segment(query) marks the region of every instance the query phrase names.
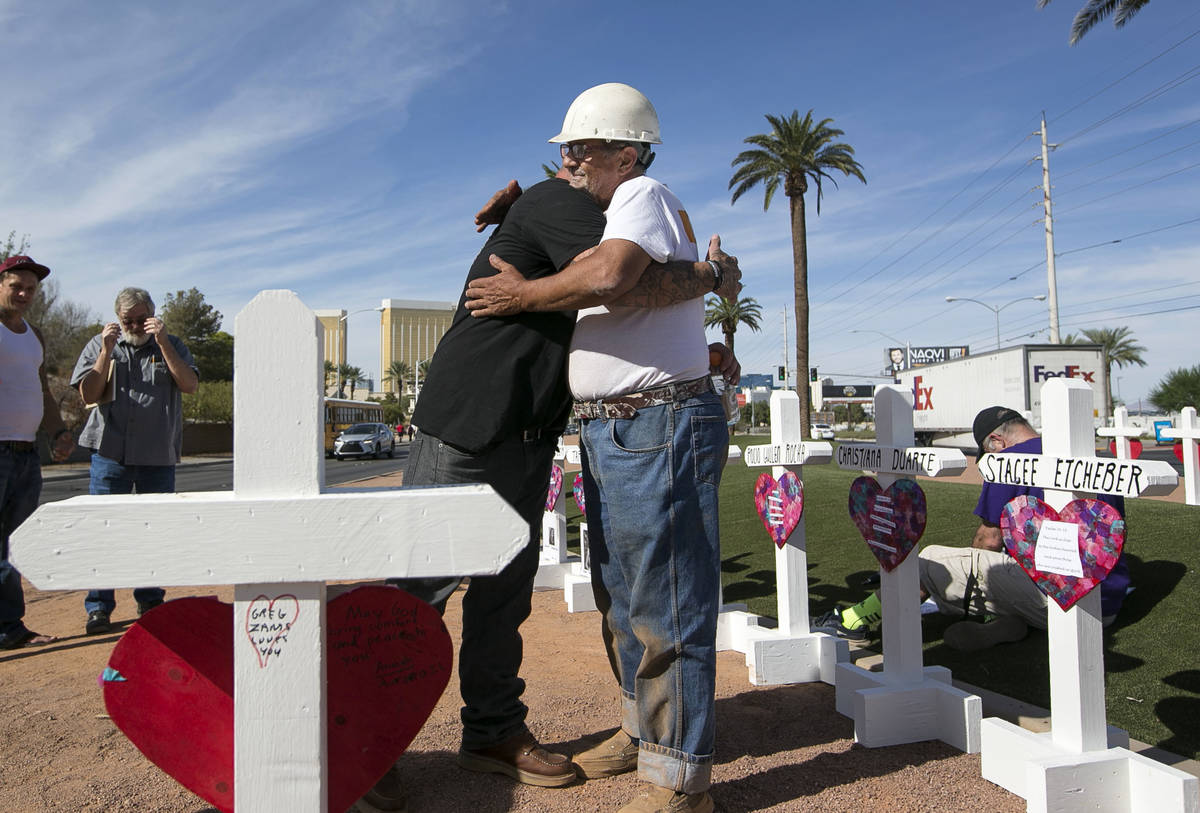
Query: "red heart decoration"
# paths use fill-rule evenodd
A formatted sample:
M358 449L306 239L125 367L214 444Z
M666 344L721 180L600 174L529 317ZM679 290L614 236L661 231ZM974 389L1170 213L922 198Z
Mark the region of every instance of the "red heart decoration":
M1059 512L1038 498L1026 495L1011 500L1002 511L1000 525L1006 548L1043 593L1053 600L1065 611L1098 585L1108 574L1119 560L1125 537L1125 523L1116 509L1096 499L1079 499L1071 501ZM1078 545L1083 577L1039 571L1035 565L1035 551L1042 524L1046 519L1078 525Z
M761 473L756 483L755 494L756 509L765 527L778 548L782 549L791 534L797 526L802 515L804 502L802 483L794 472L785 471L777 481L769 472Z
M902 562L916 545L923 533L927 517L925 496L919 484L914 480L898 479L884 491L874 477L860 476L852 483L849 495L849 510L852 520L882 567L889 573Z
M562 491L564 473L562 468L556 464L552 464L549 486L545 502L545 511L550 512L556 510L557 504Z
M1183 443L1181 440L1174 443L1172 449L1175 456L1182 464L1183 460ZM1197 448L1197 455L1199 461L1200 459L1200 445Z
M1131 459L1135 459L1139 458L1143 450L1143 445L1141 441L1137 439L1130 439L1130 455ZM1115 457L1117 456L1117 448L1116 439L1110 441L1109 446L1110 453Z
M586 499L584 490L582 474L578 472L574 478L572 491L574 499L579 510L586 517Z
M223 813L234 810L233 751L233 606L211 598L182 598L167 602L142 616L116 644L102 679L106 707L113 721L149 760ZM346 810L371 787L407 748L435 706L449 680L453 655L452 642L439 614L431 606L392 586L361 586L330 601L327 610L328 809ZM287 609L289 598L280 596L272 603ZM251 606L270 606L265 596Z

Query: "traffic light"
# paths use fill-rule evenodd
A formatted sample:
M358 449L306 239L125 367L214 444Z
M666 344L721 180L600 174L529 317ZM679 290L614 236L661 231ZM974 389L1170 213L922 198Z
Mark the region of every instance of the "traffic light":
M810 382L818 382L818 367L810 367Z
M778 368L778 374L777 376L780 381L786 380L786 371L785 366L781 365Z

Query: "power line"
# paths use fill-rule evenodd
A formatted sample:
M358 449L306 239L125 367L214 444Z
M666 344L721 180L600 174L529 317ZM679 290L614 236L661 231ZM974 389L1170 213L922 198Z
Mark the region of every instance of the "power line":
M1140 162L1110 174L1083 184L1060 193L1060 196L1072 194L1088 187L1125 173L1166 157L1200 143L1200 138L1194 141Z
M1078 131L1057 144L1060 147L1126 114L1195 78L1200 75L1200 66L1195 66L1184 73L1146 93L1141 97Z
M1131 235L1062 252L1057 252L1055 256L1060 257L1070 254L1086 251L1101 247L1117 244L1124 241L1180 227L1194 223L1200 222L1200 216L1189 220L1163 227L1146 231ZM1186 284L1197 284L1195 283L1183 283ZM1009 279L1015 279L1015 277Z
M1195 163L1157 177L1102 196L1081 204L1059 210L1059 215L1082 208L1087 206L1144 186L1149 185L1173 176L1193 169L1200 166L1200 162Z
M1059 181L1074 174L1106 162L1111 159L1144 146L1158 140L1200 123L1200 119L1195 119L1191 121L1132 146L1109 155L1091 163L1064 173L1057 173L1056 176Z

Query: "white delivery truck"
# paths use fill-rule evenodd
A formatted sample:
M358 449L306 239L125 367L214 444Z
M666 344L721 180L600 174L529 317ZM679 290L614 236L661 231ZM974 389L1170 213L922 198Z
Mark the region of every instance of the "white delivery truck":
M1020 345L940 363L905 370L896 374L897 383L912 390L914 397L913 424L918 443L929 446L933 443L974 447L971 430L974 417L982 409L995 404L1022 411L1039 431L1041 426L1041 387L1052 378L1074 378L1092 387L1094 416L1097 426L1105 425L1109 417L1105 412L1105 395L1108 385L1101 346L1092 344Z

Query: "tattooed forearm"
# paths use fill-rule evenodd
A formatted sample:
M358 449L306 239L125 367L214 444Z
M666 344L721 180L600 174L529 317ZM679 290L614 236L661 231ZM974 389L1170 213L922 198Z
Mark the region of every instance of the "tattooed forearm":
M644 272L635 286L610 304L614 306L645 308L662 307L704 296L712 291L714 276L707 264L688 261L673 261L665 264L652 263Z

